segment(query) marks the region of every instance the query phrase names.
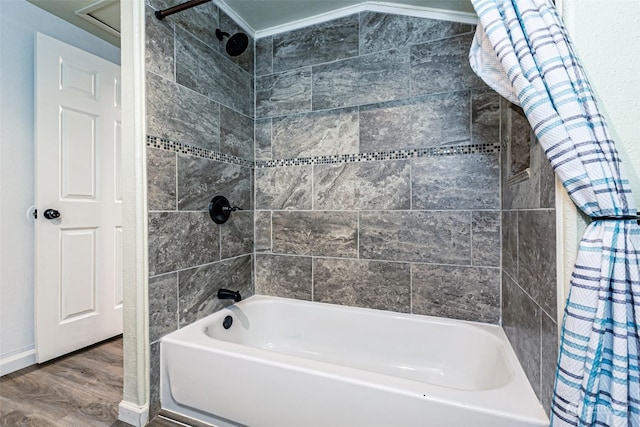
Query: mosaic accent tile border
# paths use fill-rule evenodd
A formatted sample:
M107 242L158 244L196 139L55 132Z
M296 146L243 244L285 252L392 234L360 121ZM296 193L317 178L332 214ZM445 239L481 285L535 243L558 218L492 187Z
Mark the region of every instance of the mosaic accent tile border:
M324 156L308 157L291 159L269 160L259 160L255 161L255 168L263 168L287 166L322 164L347 163L389 160L412 159L417 158L439 156L445 156L465 154L488 153L496 153L500 152L500 143L493 143L489 144L481 144L424 148L378 152L351 154Z
M438 156L445 156L482 153L498 153L501 149L501 143L479 144L422 148L392 151L308 157L273 160L262 160L252 161L214 151L192 146L163 138L152 136L147 136L147 146L165 150L219 161L251 168L261 168L321 164L351 163L360 162L409 159Z
M200 148L174 141L164 138L147 135L147 146L174 152L181 154L186 154L202 158L207 158L226 163L234 164L250 168L254 168L254 162L249 160L211 150Z

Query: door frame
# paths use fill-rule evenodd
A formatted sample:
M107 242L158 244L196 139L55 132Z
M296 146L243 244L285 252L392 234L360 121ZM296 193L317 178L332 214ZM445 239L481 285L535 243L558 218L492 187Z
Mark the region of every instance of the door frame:
M123 186L123 296L124 300L123 311L124 330L123 334L124 380L123 398L119 406L119 419L135 426L143 426L147 423L149 414L149 365L148 305L147 202L146 146L145 73L145 1L120 1L121 29L122 130L122 180L128 184Z

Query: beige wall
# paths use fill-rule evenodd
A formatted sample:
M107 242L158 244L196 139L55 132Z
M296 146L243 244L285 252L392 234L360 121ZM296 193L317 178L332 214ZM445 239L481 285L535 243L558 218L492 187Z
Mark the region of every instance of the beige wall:
M609 126L610 133L615 141L632 188L635 195L636 205L640 200L640 57L637 47L640 43L640 2L635 0L562 0L557 2L566 26L575 46ZM557 202L558 216L559 294L558 303L563 307L577 248L584 224L572 203L564 192L558 192L562 200ZM558 310L561 316L562 310Z

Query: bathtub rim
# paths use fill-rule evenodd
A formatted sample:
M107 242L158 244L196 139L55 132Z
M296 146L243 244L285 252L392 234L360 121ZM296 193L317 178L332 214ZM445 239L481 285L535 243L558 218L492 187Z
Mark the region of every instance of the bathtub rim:
M369 387L388 389L400 394L414 398L421 396L449 407L471 409L524 422L540 422L543 415L548 420L501 326L492 324L431 316L307 301L260 295L255 295L218 311L161 338L161 345L179 345L199 351L213 352L228 357L237 357L243 360L279 368L290 369L304 373L310 373L342 381L348 381ZM499 344L512 373L510 379L502 386L491 389L475 390L464 390L397 377L391 375L369 371L267 350L213 338L205 333L205 328L213 322L220 321L227 315L248 304L266 304L279 303L314 306L319 304L330 310L363 312L379 316L390 316L411 321L419 320L430 323L470 327ZM513 393L524 394L526 398L513 401L504 398L513 398ZM164 362L161 350L161 369L164 369ZM166 385L161 377L161 388ZM538 407L531 407L534 402Z

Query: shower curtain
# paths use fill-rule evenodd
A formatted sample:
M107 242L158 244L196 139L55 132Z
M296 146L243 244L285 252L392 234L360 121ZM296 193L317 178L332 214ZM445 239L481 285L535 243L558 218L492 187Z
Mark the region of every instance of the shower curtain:
M551 426L640 426L640 227L630 188L614 144L608 133L604 118L598 109L591 89L561 20L551 0L472 0L480 20L470 54L471 67L493 88L507 98L521 105L556 174L579 209L592 218L581 241L564 314L551 415Z

